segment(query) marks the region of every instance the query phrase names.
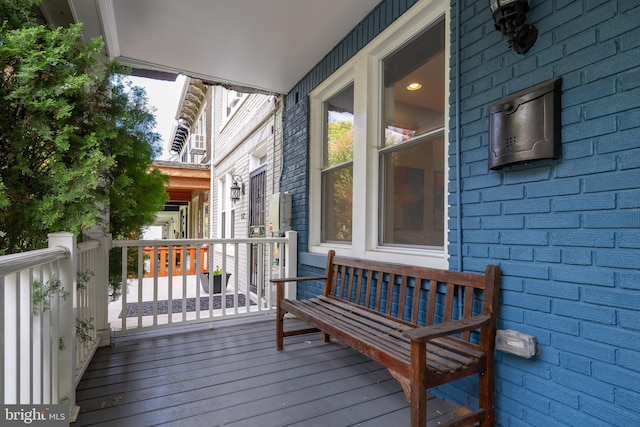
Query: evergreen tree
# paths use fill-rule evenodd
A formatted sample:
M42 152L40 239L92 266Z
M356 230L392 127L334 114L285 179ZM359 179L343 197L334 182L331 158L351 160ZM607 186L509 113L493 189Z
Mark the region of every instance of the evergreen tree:
M153 131L155 119L147 104L146 94L143 89L127 85L118 72L122 71L116 63L102 64L97 61L103 46L102 40L97 39L84 46L81 40L82 25L52 29L37 22L32 10L37 0L0 0L0 68L2 73L0 77L0 254L34 249L46 246L48 232L67 231L79 234L104 219L110 220L102 225L116 237L123 237L152 222L155 212L161 210L167 197L164 187L167 178L157 171L150 171L151 160L160 151L160 136Z

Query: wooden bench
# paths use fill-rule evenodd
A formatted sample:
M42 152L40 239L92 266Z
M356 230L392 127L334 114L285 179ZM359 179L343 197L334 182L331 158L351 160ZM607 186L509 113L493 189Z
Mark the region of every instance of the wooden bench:
M272 279L277 286L277 349L282 351L285 337L321 331L324 342L329 342L331 336L385 366L402 387L411 409L411 427L426 427L427 389L474 374L479 374L479 408L450 423L455 426L477 424L488 426L494 425L494 349L501 273L499 267L491 265L487 267L484 275L434 269L338 256L329 251L325 276ZM284 283L324 280L324 292L320 296L305 300L284 299ZM285 330L285 313L291 313L311 326L303 329Z

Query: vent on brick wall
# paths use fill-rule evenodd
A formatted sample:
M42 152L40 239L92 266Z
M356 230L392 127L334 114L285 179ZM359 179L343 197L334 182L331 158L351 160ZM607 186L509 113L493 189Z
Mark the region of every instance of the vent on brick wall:
M489 108L489 154L488 161L490 169L496 170L510 164L525 163L542 159L558 159L561 155L560 120L560 98L561 78L557 78L517 93L492 104Z

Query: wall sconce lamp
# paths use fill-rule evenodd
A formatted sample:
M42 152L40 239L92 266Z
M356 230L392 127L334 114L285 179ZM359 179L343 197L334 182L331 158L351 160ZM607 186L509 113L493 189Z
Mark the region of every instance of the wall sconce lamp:
M526 23L526 14L529 9L530 4L530 0L489 0L490 7L494 20L496 29L501 31L504 35L508 37L508 46L518 54L526 54L534 44L537 39L538 33L537 28L533 25Z
M245 185L240 176L236 175L232 175L232 184L230 188L230 197L231 201L235 204L240 198L240 196L245 194ZM240 185L237 183L240 182Z

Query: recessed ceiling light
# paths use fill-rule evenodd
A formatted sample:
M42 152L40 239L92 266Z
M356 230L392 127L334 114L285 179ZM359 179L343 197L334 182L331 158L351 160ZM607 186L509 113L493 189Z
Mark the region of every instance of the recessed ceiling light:
M423 86L419 83L415 82L414 83L410 83L407 87L407 90L411 91L415 91L420 89Z

